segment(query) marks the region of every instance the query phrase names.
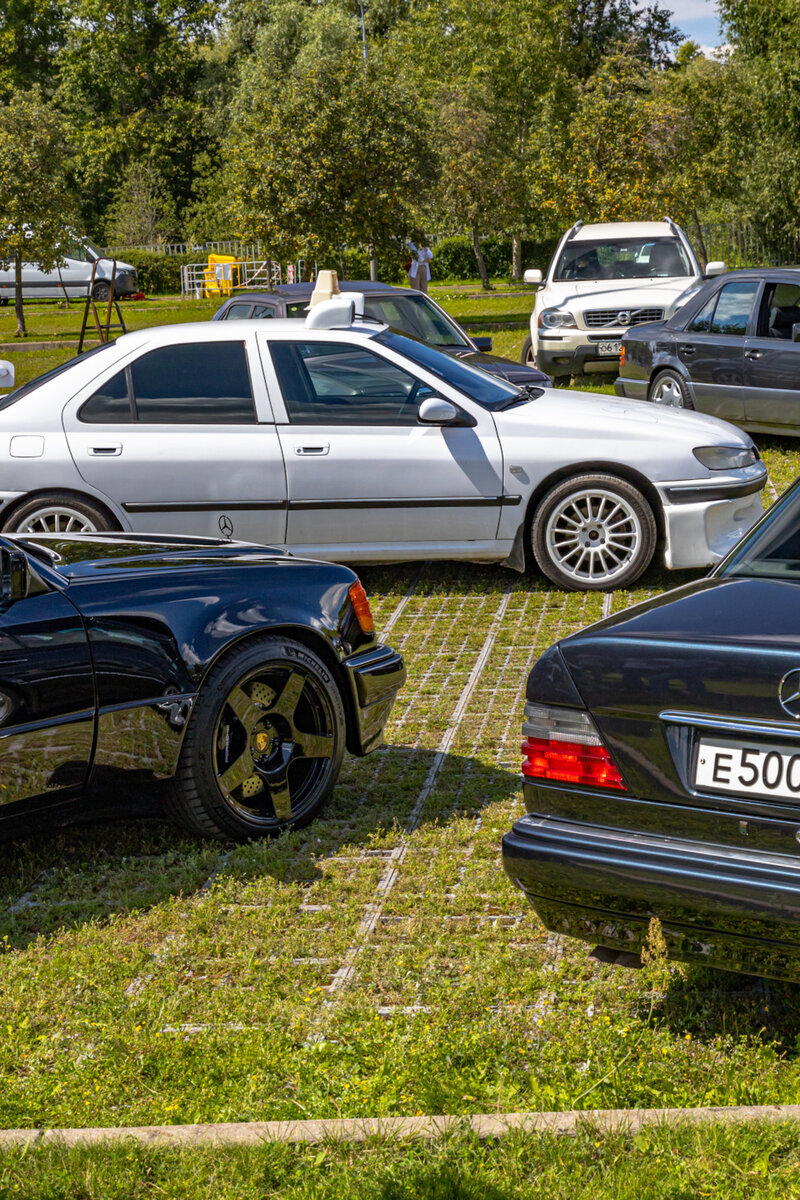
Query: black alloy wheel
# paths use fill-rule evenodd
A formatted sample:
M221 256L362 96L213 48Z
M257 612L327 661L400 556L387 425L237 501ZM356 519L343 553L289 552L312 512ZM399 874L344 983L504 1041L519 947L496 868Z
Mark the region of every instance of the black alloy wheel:
M110 294L110 286L108 282L100 281L93 286L92 295L95 301L104 302L108 301Z
M345 714L337 683L321 658L302 644L274 635L247 642L214 668L201 689L185 739L170 805L173 814L196 834L242 840L272 835L307 824L321 808L337 780L345 744Z

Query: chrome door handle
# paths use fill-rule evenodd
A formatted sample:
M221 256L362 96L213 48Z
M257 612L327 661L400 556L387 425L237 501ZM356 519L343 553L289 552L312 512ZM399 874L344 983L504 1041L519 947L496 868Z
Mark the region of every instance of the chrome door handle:
M761 350L745 350L745 357L751 360L756 360L763 356Z
M122 453L122 444L118 443L96 446L89 446L88 451L89 455L101 457L117 456Z
M329 454L329 444L326 443L308 445L298 444L295 445L295 454L305 456L321 456Z

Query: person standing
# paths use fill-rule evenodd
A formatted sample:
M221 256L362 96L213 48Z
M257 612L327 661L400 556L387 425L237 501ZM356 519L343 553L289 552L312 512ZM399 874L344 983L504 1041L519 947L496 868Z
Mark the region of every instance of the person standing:
M427 295L429 282L431 275L430 264L433 256L432 251L426 246L416 246L414 242L408 242L411 256L407 268L407 273L410 287Z

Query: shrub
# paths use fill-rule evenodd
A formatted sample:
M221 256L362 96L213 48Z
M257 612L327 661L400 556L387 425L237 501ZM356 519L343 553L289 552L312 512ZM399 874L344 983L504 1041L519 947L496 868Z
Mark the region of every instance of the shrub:
M459 279L476 278L478 271L471 238L465 234L443 238L433 246L432 279L437 280L450 278ZM510 277L512 266L512 242L510 237L491 237L481 239L481 247L489 275L497 277ZM545 271L558 242L554 239L536 241L524 239L522 246L522 268L538 267Z

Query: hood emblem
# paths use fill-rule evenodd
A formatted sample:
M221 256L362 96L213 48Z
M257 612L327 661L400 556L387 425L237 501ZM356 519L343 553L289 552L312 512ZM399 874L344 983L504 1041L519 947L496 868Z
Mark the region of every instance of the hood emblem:
M620 325L630 325L632 318L631 311L623 310L617 313L617 320Z
M227 515L224 515L219 518L218 525L222 534L225 539L230 540L233 533L233 523Z
M796 719L800 719L800 667L788 672L782 679L779 685L778 696L781 706L787 714Z

